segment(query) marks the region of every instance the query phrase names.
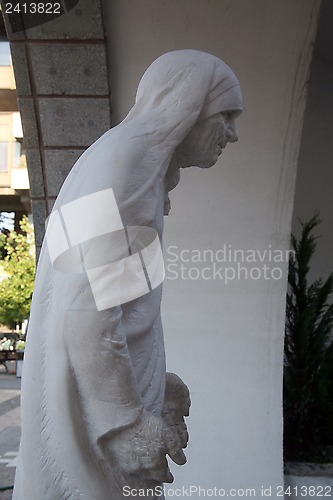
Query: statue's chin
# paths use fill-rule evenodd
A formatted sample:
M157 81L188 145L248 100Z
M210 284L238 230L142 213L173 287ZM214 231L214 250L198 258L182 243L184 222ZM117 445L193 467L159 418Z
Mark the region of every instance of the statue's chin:
M193 166L197 166L199 168L203 169L207 169L213 167L217 162L219 157L222 153L222 148L219 147L218 151L216 151L216 153L209 156L208 155L202 159L203 160L198 162Z
M209 162L207 162L203 164L195 165L199 168L203 169L207 169L211 168L216 164L218 160L218 155L215 159L208 163Z
M208 147L201 151L192 151L191 154L187 151L182 150L178 150L175 156L175 160L177 164L178 169L182 169L192 167L196 167L200 168L205 169L213 167L216 163L219 157L223 153L223 148L219 144L213 146L209 148Z

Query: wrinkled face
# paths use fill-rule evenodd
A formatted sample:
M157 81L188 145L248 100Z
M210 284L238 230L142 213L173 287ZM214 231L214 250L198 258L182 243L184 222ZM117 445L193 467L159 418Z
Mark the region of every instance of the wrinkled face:
M198 121L194 126L188 135L176 150L176 158L179 167L197 166L201 168L210 168L217 162L218 158L226 146L228 142L236 142L238 139L238 133L236 123L236 118L241 114L241 110L232 108L225 112L218 113L208 118Z

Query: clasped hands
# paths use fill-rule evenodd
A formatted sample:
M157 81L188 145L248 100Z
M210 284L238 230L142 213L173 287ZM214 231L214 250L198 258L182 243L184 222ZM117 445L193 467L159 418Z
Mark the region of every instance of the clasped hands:
M142 479L168 483L174 481L168 465L166 454L178 465L186 464L186 459L183 449L187 446L188 434L184 418L189 415L190 399L189 392L187 387L178 376L172 373L166 373L165 399L161 417L157 417L144 410L137 421L131 426L125 428L113 437L110 449L120 468L124 473L139 475Z

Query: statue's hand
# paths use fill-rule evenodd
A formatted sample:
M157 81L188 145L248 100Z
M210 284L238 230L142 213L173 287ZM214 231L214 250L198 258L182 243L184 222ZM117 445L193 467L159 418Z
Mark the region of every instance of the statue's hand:
M143 479L169 483L173 482L173 477L169 469L166 457L167 453L173 461L182 466L186 461L179 438L176 432L165 424L163 419L156 417L144 410L141 416L135 424L122 430L111 439L109 450L115 460L122 471L129 474L137 474Z
M188 434L185 422L184 417L189 415L189 410L191 402L190 399L189 391L186 385L176 374L171 373L167 373L166 377L165 398L162 413L162 417L168 427L176 432L180 441L182 449L186 447L188 442Z

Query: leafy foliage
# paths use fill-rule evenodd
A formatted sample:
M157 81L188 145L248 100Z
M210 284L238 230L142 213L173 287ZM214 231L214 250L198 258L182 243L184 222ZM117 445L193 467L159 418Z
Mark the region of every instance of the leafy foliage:
M320 221L317 213L308 223L302 223L302 233L299 242L292 234L292 245L294 253L289 262L289 290L287 295L286 316L284 384L284 447L286 460L321 462L333 457L325 457L325 453L333 444L333 342L331 334L333 323L333 304L328 304L328 300L333 291L333 273L324 282L321 278L311 284L307 283L311 259L316 249L317 239L312 233Z
M13 327L27 318L29 314L35 273L35 257L34 248L33 227L25 216L20 223L21 232L10 231L9 233L0 235L0 246L2 249L2 258L0 262L1 279L0 284L0 323Z
M6 248L5 248L7 240L7 236L9 235L10 231L7 226L12 226L14 225L14 221L11 213L9 214L5 212L0 212L0 260L3 260L7 254Z

